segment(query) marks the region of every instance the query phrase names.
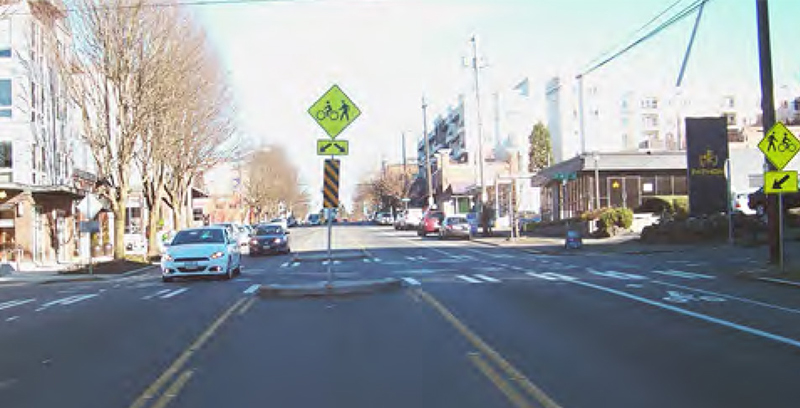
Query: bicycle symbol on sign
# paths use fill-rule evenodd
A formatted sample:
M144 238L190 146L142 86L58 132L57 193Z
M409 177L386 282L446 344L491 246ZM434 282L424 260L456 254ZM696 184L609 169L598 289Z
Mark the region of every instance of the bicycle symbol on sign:
M315 117L320 121L327 119L334 121L339 120L345 120L350 121L350 116L349 114L351 107L344 101L341 102L341 107L337 110L333 109L331 105L330 101L326 101L325 107L319 110L315 113Z
M713 150L708 149L704 154L700 155L700 166L706 168L716 167L718 163L718 158L716 154L715 154Z
M785 133L780 143L776 146L777 139L774 134L770 134L767 139L769 143L767 149L769 151L774 151L783 152L788 151L793 153L797 151L798 147L793 143L789 137Z

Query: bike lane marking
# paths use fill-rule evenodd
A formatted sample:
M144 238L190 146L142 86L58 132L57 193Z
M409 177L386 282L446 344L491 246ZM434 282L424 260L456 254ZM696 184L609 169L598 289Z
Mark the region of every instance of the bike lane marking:
M770 340L798 348L800 348L800 341L787 337L771 333L748 326L731 322L723 319L717 318L697 312L692 311L675 306L642 297L618 290L595 284L578 280L571 280L570 283L604 292L638 302L646 304L679 314L691 317L710 323L722 326Z
M651 281L655 284L687 290L727 299L734 300L741 302L760 306L795 314L800 314L800 310L777 305L759 301L735 296L707 290L681 285L659 281Z

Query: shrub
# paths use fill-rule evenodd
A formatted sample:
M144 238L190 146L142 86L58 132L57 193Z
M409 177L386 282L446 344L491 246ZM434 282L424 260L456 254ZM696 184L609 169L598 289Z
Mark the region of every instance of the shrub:
M673 207L670 202L665 199L657 197L652 197L644 200L641 206L636 209L635 212L640 213L654 213L658 214L667 213L673 213Z

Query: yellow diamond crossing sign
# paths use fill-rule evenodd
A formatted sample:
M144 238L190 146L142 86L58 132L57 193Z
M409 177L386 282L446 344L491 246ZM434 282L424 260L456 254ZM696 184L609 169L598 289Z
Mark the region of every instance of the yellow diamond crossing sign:
M362 113L358 108L337 85L333 85L328 91L309 108L308 112L333 140Z
M758 145L759 149L764 153L767 158L778 170L782 170L794 157L800 148L800 142L783 123L777 122L765 135Z
M771 171L765 173L764 186L764 192L767 194L771 194L794 193L798 192L798 175L797 171Z

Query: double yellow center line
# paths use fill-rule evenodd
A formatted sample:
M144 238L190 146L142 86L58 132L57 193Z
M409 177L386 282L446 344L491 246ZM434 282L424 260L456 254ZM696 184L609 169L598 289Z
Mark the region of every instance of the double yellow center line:
M129 408L143 408L158 395L159 391L182 370L191 357L212 337L219 328L238 308L242 307L240 314L244 313L252 304L255 298L241 298L219 316L188 348L184 350L178 358L133 402ZM190 379L195 372L190 369L182 372L160 397L153 402L151 408L164 408L175 398Z
M535 385L523 374L473 332L440 302L422 289L415 289L413 292L436 310L479 351L468 354L468 358L484 375L488 377L497 388L518 408L525 408L539 406L546 408L561 408L558 404L548 396L545 392ZM522 392L536 401L539 405L533 405L519 392L483 358L484 356L501 370Z

